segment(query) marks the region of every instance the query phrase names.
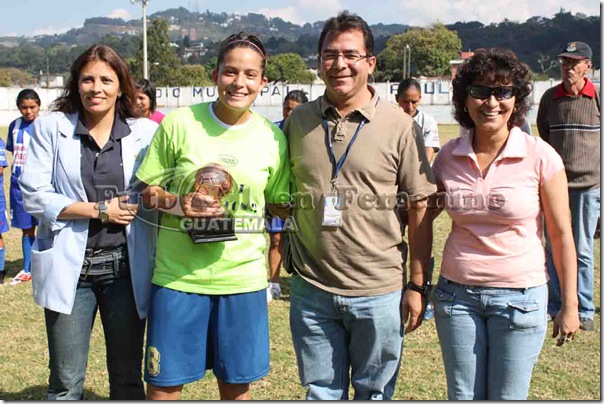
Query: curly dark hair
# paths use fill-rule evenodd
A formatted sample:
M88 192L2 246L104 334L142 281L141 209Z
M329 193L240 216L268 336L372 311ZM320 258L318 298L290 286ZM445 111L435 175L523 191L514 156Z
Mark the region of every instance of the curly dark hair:
M71 66L70 71L70 75L61 96L54 101L51 106L51 110L67 113L81 112L83 108L79 92L79 82L82 69L90 62L100 61L106 63L114 70L119 81L120 89L122 95L117 99L116 104L117 114L124 118L129 118L137 116L138 112L135 106L136 94L136 90L134 80L127 63L116 51L107 45L101 44L97 44L90 47L75 60Z
M476 126L465 107L465 102L468 95L468 87L478 80L485 79L494 83L499 83L512 86L516 89L514 109L508 122L508 128L521 125L531 107L529 96L533 87L532 74L527 65L519 60L513 51L506 49L491 48L487 49L477 49L472 56L464 61L452 82L453 92L452 100L454 117L461 126L472 129Z

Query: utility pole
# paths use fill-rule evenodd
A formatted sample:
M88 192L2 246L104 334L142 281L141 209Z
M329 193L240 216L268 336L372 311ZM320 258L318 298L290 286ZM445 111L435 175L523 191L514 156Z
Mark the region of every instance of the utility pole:
M46 59L47 63L46 68L47 66L46 73L46 88L49 89L50 87L50 83L49 66L49 55L47 51L46 55Z
M148 67L147 58L148 60L147 51L147 10L148 0L130 0L133 5L138 2L142 2L143 26L143 77L147 80L149 77L148 71Z
M410 45L406 44L403 49L403 78L406 78L411 77L410 70L411 50Z

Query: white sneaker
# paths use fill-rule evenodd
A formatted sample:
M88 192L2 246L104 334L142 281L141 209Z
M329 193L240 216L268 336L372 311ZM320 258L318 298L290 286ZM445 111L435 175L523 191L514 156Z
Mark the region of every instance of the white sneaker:
M270 282L268 287L267 290L267 303L268 303L274 299L280 299L281 297L281 291L280 284L278 283L274 283Z

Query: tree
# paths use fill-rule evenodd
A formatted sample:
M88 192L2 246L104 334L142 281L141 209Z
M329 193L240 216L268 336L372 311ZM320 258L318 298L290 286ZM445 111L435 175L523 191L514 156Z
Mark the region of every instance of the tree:
M267 64L265 74L270 82L310 84L314 81L316 77L314 73L308 71L304 60L300 55L292 53L285 53L269 57Z
M71 47L64 45L55 45L45 49L45 54L44 65L41 69L45 75L47 71L47 66L49 74L57 74L69 72L71 65L75 59L89 47L85 45L79 45ZM46 64L48 61L48 67Z
M158 18L152 18L147 31L149 79L157 86L177 86L181 64L176 51L170 41L169 36L168 24L166 20ZM143 78L143 57L142 40L141 45L136 55L136 59L133 64L133 72L137 78Z
M203 65L185 65L180 68L179 72L178 83L179 86L210 86L213 84L206 71Z
M15 68L0 68L0 87L11 87L9 86L28 87L34 85L35 81L32 75L25 71Z
M98 42L104 44L105 44L113 48L119 55L125 59L128 59L136 57L136 53L141 47L142 38L138 36L128 35L120 36L110 35L106 35Z
M422 75L432 77L450 75L450 60L458 58L461 50L461 41L455 31L450 31L441 23L437 23L427 28L413 28L402 34L393 35L386 44L386 49L379 54L378 59L380 68L386 73L392 73L392 78L398 80L403 67L403 50L407 44L411 49L411 60L410 67L413 75Z
M0 69L0 87L8 87L12 86L12 84L9 75Z
M216 70L217 64L217 56L212 56L207 63L204 64L204 68L206 72L207 76L210 81L212 81L212 73L215 68Z
M46 58L44 49L36 45L28 43L24 43L17 47L13 48L7 48L0 53L0 67L13 67L27 71L33 74L37 74L41 70L46 70Z
M550 55L546 55L538 51L537 56L537 62L540 68L540 71L536 72L537 73L541 74L541 73L545 74L552 69L557 68L558 64L556 59ZM547 74L545 77L547 78Z

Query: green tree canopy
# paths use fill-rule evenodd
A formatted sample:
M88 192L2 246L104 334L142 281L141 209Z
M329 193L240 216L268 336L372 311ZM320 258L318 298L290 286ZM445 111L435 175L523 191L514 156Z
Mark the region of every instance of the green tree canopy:
M310 84L314 81L316 77L314 73L308 71L304 60L300 55L292 53L283 53L268 58L265 74L270 82L296 83L305 84Z
M23 70L15 68L0 68L0 87L8 87L12 86L27 87L33 86L35 82L34 76Z
M400 80L403 64L403 50L405 45L409 45L411 52L411 58L410 67L412 75L422 75L430 77L450 75L450 60L458 58L462 47L461 41L455 31L450 31L440 22L426 28L412 28L402 34L393 35L387 42L386 49L378 55L378 66L387 79Z
M157 86L177 86L180 74L181 63L175 48L171 43L169 37L168 23L165 19L157 18L152 18L147 30L148 62L149 79ZM136 59L133 64L133 73L137 79L143 77L143 46L142 41L140 47L136 55Z
M12 67L27 71L32 74L38 74L42 70L46 71L46 57L44 49L36 45L28 43L24 43L16 47L0 47L0 67Z
M125 59L130 59L136 56L138 50L141 49L142 44L142 36L126 35L121 36L111 35L105 35L99 42L107 45L113 48L118 54Z
M177 80L179 86L210 86L213 84L208 75L203 65L185 65L180 68L179 72L179 76Z
M215 68L216 68L217 62L217 56L212 56L207 63L203 64L209 79L212 81L212 73Z

